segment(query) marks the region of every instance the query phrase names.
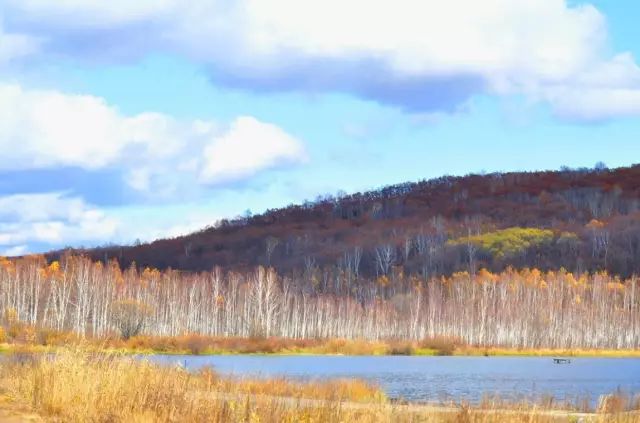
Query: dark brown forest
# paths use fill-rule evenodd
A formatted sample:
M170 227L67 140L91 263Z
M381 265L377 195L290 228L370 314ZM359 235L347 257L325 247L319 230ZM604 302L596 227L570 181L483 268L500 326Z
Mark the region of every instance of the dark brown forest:
M475 272L483 267L497 272L510 266L519 268L560 269L576 272L603 270L625 277L640 273L640 164L630 167L610 170L603 166L588 169L519 173L498 173L457 177L446 176L435 179L389 186L373 191L336 197L328 195L311 202L268 211L262 214L221 221L190 235L131 246L113 246L73 251L101 261L118 260L122 267L136 266L198 271L211 270L214 266L243 271L259 265L272 267L282 274L349 274L355 282L361 277L383 278L399 272L429 277L461 271ZM53 259L61 256L61 251L49 253L48 258Z

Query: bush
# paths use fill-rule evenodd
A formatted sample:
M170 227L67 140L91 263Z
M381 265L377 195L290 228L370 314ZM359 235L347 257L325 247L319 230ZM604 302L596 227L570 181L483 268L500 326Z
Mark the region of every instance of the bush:
M389 345L387 353L391 355L412 355L415 349L413 343L408 341L394 341L389 343Z
M133 300L121 300L112 305L112 316L114 323L120 332L122 338L126 340L139 334L144 327L147 319L151 312L150 308L146 305Z
M38 328L35 332L35 342L40 345L46 346L63 345L68 344L74 340L75 336L68 332L63 332L48 328Z
M456 346L461 344L460 340L456 338L452 337L440 336L425 339L420 342L420 348L436 350L437 355L446 356L451 355L455 352Z
M182 339L182 343L191 354L198 355L203 353L208 348L209 344L206 338L202 336L195 334L185 335Z
M35 344L37 339L37 332L35 328L30 326L20 326L20 330L15 338L17 341L28 344Z
M19 337L23 329L23 326L18 319L18 316L16 310L12 308L6 308L3 315L2 323L6 331L5 335L10 339L15 339Z

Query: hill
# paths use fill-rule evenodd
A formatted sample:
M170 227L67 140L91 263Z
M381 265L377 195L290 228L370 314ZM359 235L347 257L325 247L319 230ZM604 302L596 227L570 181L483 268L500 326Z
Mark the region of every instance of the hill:
M431 276L465 270L473 272L483 267L497 272L509 266L548 269L565 269L578 272L606 269L611 273L624 276L640 273L640 164L631 167L609 170L602 166L590 169L516 173L499 173L458 177L445 176L435 179L389 186L378 190L335 197L326 195L316 201L268 211L262 214L221 221L196 233L134 246L114 246L78 251L96 260L117 260L124 267L132 266L204 271L216 266L244 271L258 265L272 266L282 274L303 273L325 280L337 272L354 276L386 277L394 272ZM48 253L48 259L59 258L63 251Z

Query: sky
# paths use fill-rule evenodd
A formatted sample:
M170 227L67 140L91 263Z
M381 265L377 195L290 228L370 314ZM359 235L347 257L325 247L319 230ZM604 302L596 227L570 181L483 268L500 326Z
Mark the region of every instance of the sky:
M482 172L590 167L601 161L614 168L640 162L640 25L640 2L623 0L572 1L556 0L377 0L232 0L163 0L113 1L71 0L0 0L0 255L18 255L60 248L146 241L185 234L224 219L314 199L320 195L359 191L407 181Z

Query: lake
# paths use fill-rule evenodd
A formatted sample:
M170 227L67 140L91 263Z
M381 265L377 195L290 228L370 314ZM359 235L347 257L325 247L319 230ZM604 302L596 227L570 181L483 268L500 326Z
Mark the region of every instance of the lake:
M594 406L599 396L621 390L626 393L640 394L640 359L611 358L572 358L570 364L554 364L553 359L548 357L458 357L378 356L273 356L247 355L195 356L157 355L148 357L151 361L163 364L183 364L190 370L196 370L204 366L210 366L220 373L238 376L267 377L283 377L306 380L336 378L356 378L369 381L381 387L390 398L424 402L430 402L447 400L477 402L487 394L497 395L504 400L538 399L551 394L556 400L574 402L586 399Z

